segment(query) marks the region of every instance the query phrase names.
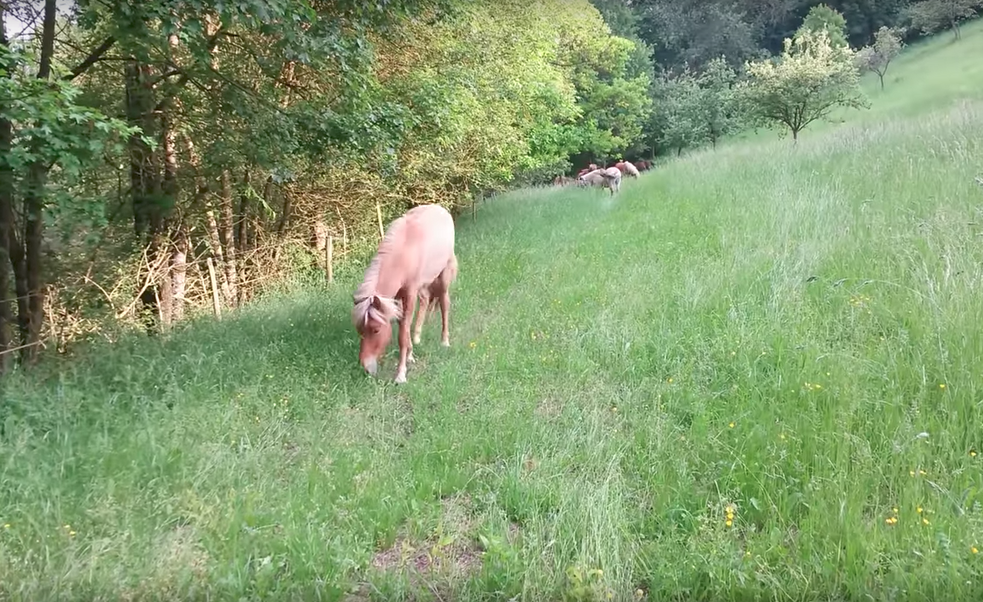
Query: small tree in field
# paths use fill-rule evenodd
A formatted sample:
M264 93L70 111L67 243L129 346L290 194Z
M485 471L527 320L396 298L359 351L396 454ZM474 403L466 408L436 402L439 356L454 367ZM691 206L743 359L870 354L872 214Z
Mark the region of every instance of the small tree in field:
M847 46L833 46L826 30L814 31L803 28L791 39L785 38L783 51L778 60L771 59L746 63L748 78L741 86L741 91L750 107L763 120L787 127L796 141L801 130L818 119L825 119L836 107L866 108L867 104L859 89L859 74L854 62L854 52Z
M912 4L907 11L912 26L925 34L932 34L946 27L951 28L957 41L961 38L960 21L974 16L977 9L983 6L983 0L926 0Z
M878 75L881 89L884 90L884 77L891 62L901 51L904 45L901 39L903 31L883 26L875 33L875 41L873 45L867 46L858 51L856 55L856 63L861 71L872 71Z

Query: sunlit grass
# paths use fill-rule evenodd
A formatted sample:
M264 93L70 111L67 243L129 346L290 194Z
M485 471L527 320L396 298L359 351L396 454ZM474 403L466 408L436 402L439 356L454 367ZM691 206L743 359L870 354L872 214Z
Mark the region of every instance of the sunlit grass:
M393 385L394 348L377 382L359 369L348 309L359 270L348 270L335 286L267 299L221 323L203 321L163 342L134 340L86 351L85 357L8 381L0 408L0 598L13 600L121 598L392 599L669 599L680 600L981 599L983 395L983 244L983 189L972 180L983 172L983 103L964 100L909 119L900 114L803 137L794 149L783 139L696 153L624 184L617 197L598 190L523 191L490 202L458 220L460 275L453 294L450 350L439 347L438 319L429 321L406 386Z

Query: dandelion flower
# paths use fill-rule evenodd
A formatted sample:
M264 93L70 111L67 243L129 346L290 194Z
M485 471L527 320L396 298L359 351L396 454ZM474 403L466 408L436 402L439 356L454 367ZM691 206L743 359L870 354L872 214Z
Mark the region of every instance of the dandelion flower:
M899 511L897 507L893 507L892 510L892 511L894 514L898 514Z
M69 531L69 536L72 537L74 537L76 535L76 531L72 530Z
M476 347L476 343L475 341L471 341L469 344L469 347L473 349Z
M915 476L915 472L912 470L909 471L910 476L914 477Z
M946 385L944 383L940 383L942 384L939 384L939 388L943 390L946 389Z
M727 520L725 523L726 526L728 527L732 527L733 523L733 521L731 520Z
M919 474L923 476L924 476L928 473L927 472L923 470L919 470Z
M971 553L973 554L977 554L978 552L978 548L974 546L972 546L971 549Z
M735 427L735 423L734 422L730 422L729 424L729 428L733 428Z
M977 453L975 450L971 450L969 455L972 457L976 457Z
M930 524L928 519L923 517L922 522L924 525L928 525Z
M9 523L5 523L3 526L4 529L9 529L11 525Z
M923 512L923 508L919 506L919 507L916 508L916 512L920 514Z
M673 382L673 377L672 379L671 377L667 379L667 383L670 384L674 383Z

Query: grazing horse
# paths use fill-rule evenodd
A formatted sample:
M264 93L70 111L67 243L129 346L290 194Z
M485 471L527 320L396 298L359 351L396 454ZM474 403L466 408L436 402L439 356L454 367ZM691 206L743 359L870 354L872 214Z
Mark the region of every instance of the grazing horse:
M610 167L608 168L596 169L579 177L577 182L583 182L583 185L592 185L605 187L609 188L612 196L619 190L622 177L621 171L616 167Z
M598 169L598 165L591 163L588 167L583 169L578 172L577 177L578 179L582 176L590 172L594 171Z
M417 325L417 342L427 307L431 308L439 301L442 317L442 346L450 346L448 322L450 306L449 287L456 277L458 268L455 252L455 230L452 215L440 205L430 204L414 207L392 223L365 273L363 281L353 295L352 320L360 337L359 362L370 375L376 375L380 358L392 338L391 321L398 320L399 361L395 382L406 383L407 362L413 362L410 328L415 303L419 297L421 304Z
M639 171L636 166L629 162L625 161L622 161L615 164L615 167L621 171L629 176L637 178L639 175Z

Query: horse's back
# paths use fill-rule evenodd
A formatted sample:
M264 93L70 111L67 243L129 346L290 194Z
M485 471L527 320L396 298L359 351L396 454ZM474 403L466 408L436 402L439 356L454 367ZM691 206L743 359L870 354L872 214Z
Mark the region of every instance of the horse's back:
M405 214L407 218L407 236L404 242L406 247L403 251L410 251L415 257L418 277L414 284L418 287L432 282L444 269L454 256L455 232L453 217L444 207L435 204L416 206Z

